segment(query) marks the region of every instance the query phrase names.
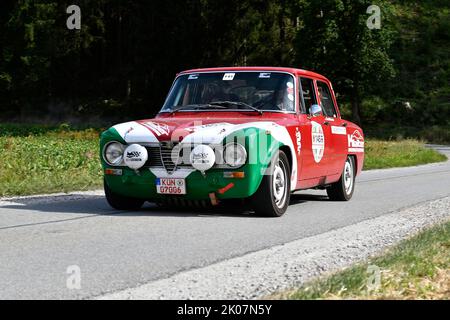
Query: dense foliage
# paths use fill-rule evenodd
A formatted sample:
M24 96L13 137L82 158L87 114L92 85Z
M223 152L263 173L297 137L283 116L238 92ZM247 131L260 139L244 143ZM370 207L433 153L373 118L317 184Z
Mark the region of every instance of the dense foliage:
M111 119L151 116L159 110L176 72L187 68L232 65L261 65L292 66L315 70L328 76L333 82L346 115L366 124L373 124L382 121L398 124L413 122L419 125L449 125L450 93L450 21L448 0L407 1L403 0L325 0L321 1L297 0L195 0L177 1L63 0L19 0L15 1L2 1L0 13L0 119L23 121L58 121L103 123ZM67 8L71 4L77 4L81 9L81 30L70 30L66 28ZM381 8L381 29L369 29L365 24L370 15L365 11L373 3Z

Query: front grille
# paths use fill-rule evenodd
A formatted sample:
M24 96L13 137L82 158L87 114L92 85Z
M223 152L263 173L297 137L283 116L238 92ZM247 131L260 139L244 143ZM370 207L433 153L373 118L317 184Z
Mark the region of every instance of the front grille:
M176 163L179 157L175 157L176 151L173 153L171 152L180 148L176 145L171 143L165 142L161 142L160 145L160 149L161 159L164 166L167 172L173 172L176 168L177 167Z
M148 154L148 159L144 166L147 167L163 167L163 164L161 159L160 150L159 146L155 147L151 146L152 147L146 147Z
M144 166L145 167L163 168L170 173L174 172L177 168L182 167L189 167L192 165L182 163L177 165L176 162L177 158L172 156L172 151L175 149L174 155L179 154L181 159L183 150L181 150L179 143L162 142L156 145L146 146L148 153L148 159Z

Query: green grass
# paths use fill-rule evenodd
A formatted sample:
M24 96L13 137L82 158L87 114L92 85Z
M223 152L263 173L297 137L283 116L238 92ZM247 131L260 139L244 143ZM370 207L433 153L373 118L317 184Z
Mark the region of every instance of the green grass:
M37 194L91 189L101 187L102 183L102 173L98 155L98 140L101 129L88 129L72 128L66 124L56 126L0 124L0 196ZM392 141L393 142L369 140L366 143L366 157L364 169L369 169L416 165L446 160L445 156L425 148L421 142L414 140Z
M376 126L370 125L364 127L364 131L365 135L380 140L400 140L409 139L424 140L429 143L442 144L450 144L450 124L446 126L436 126L438 125L424 127L384 124L377 124Z
M22 133L9 136L0 135L0 196L22 195L57 192L66 192L76 190L85 190L100 187L102 182L102 174L101 167L98 157L98 132L92 129L77 131L54 129L26 136Z
M281 294L274 295L273 298L303 299L450 299L450 222L431 228L387 251L384 255L373 258L363 264L359 264L329 276L312 282L296 290ZM376 266L380 271L380 284L369 290L367 284L373 272L368 270L368 266Z
M433 150L424 147L424 143L419 141L410 139L398 141L390 141L370 140L370 139L366 141L365 148L365 157L364 170L387 168L412 166L443 161L447 159L445 156Z

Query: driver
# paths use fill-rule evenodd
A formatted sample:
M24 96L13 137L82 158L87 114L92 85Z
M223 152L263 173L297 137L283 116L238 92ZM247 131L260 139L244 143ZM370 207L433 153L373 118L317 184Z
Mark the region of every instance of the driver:
M223 86L217 83L212 83L207 85L203 93L202 102L205 103L209 103L217 101L224 101L229 100L227 95L224 91L224 90Z
M293 109L293 101L289 99L288 92L284 89L280 89L275 92L275 102L274 104L277 108L278 109L282 111L292 111Z

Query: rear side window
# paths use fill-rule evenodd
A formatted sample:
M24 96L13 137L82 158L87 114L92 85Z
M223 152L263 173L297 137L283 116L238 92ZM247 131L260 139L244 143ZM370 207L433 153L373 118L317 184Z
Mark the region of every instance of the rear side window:
M327 84L323 82L317 80L317 84L319 96L324 114L328 117L337 117L337 114L332 97L331 92Z
M305 78L301 78L300 81L303 97L302 101L304 101L306 114L307 113L309 113L309 110L312 105L317 104L317 101L315 96L314 89L313 80L311 79Z

